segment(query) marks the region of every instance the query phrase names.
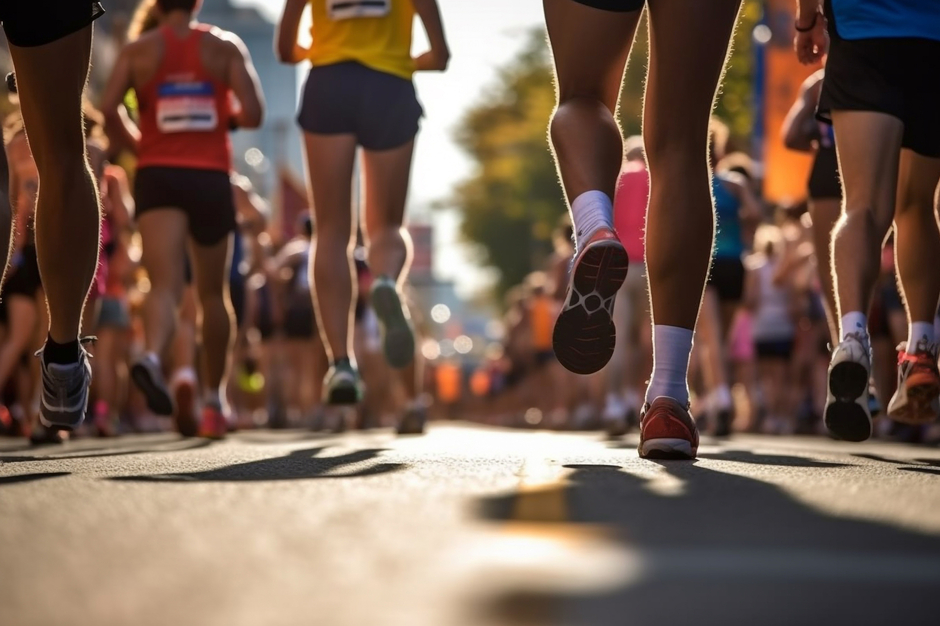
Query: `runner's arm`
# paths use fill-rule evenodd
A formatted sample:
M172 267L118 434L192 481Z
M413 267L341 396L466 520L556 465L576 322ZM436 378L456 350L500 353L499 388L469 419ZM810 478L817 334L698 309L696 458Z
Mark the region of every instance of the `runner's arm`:
M279 62L287 64L296 64L306 57L306 50L297 44L300 22L308 0L287 0L280 19L276 27L275 52Z
M800 95L791 108L783 124L782 131L784 143L788 149L796 151L809 152L814 149L814 141L819 140L819 131L815 116L822 79L821 73L816 73L807 80L802 87Z
M10 187L10 174L5 150L0 149L0 250L5 255L3 267L0 271L0 286L4 283L12 252L13 214L9 195Z
M121 52L111 74L103 95L101 110L105 117L105 129L111 141L126 146L136 154L140 139L140 130L130 117L127 112L123 102L125 96L132 87L130 57L129 48L125 47Z
M237 127L250 129L260 127L264 114L264 98L259 78L252 62L250 54L246 46L237 36L230 34L228 38L230 49L229 74L229 86L240 104L240 108L233 117Z
M450 52L446 40L442 21L438 5L436 0L413 0L413 5L425 29L430 45L430 50L416 57L414 61L416 71L442 71L446 70L450 57Z

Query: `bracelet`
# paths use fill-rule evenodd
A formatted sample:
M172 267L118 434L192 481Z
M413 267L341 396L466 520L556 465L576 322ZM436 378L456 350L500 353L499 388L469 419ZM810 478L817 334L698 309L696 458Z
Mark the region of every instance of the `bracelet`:
M812 22L808 26L804 27L800 27L799 23L796 21L794 25L797 32L804 33L812 31L815 27L820 13L817 9L813 16Z

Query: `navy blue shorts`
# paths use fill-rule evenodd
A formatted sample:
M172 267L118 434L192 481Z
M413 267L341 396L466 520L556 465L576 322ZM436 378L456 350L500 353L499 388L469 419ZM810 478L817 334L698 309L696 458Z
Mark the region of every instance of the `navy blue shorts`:
M358 144L368 150L389 150L405 145L416 136L423 110L418 100L412 81L367 67L357 62L350 61L311 68L306 80L297 120L303 130L313 134L352 134L356 136Z

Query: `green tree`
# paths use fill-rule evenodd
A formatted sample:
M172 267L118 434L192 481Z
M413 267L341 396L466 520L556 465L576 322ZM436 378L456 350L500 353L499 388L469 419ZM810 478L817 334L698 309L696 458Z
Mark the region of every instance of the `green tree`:
M551 61L543 28L533 30L519 54L502 68L482 99L468 110L456 132L456 140L478 165L475 174L457 186L451 203L462 212L462 235L469 241L479 245L483 252L482 262L497 268L500 274L496 295L501 296L533 270L540 269L551 249L551 235L566 207L547 140L547 126L555 101ZM761 12L761 0L746 0L717 112L730 123L734 145L744 145L751 128L752 68L751 32ZM645 18L639 28L624 82L619 115L625 136L639 133L648 46Z

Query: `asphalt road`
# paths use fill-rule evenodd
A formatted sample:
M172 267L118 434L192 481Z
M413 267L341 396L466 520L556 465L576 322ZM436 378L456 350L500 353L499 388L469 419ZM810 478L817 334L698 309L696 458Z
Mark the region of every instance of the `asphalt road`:
M596 435L517 432L455 424L435 426L424 438L398 438L386 431L326 436L301 431L240 433L219 444L161 435L78 441L56 448L31 449L18 440L0 440L0 625L239 625L282 624L448 626L563 624L568 625L940 625L940 450L876 443L853 445L819 439L740 437L721 443L704 441L697 462L653 462L637 459L634 437L611 443Z

